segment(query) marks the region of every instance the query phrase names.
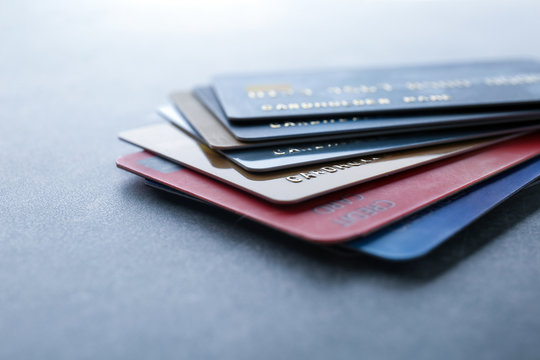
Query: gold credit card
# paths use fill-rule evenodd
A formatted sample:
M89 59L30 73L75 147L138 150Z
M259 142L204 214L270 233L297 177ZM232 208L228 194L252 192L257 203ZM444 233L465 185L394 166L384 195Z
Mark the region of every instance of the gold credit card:
M217 149L225 149L249 147L249 144L236 139L195 97L188 92L178 92L171 95L171 98L175 105L182 114L197 131L208 146Z
M183 165L275 203L286 204L295 203L387 175L482 147L517 136L516 135L492 137L480 140L473 140L418 149L355 158L267 173L249 173L205 145L199 143L169 124L159 124L125 131L118 135L121 139Z

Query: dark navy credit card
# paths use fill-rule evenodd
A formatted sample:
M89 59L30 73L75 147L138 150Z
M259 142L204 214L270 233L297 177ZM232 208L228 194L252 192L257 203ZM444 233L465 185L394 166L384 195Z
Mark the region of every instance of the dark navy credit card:
M461 114L439 114L399 116L395 115L360 117L350 117L322 119L293 119L285 121L270 121L255 123L237 123L229 121L221 108L218 100L210 87L197 87L192 91L198 100L220 121L236 139L246 142L254 142L305 137L325 136L357 133L356 136L394 133L401 132L428 130L453 127L461 127L482 124L511 123L540 119L540 109L511 111ZM176 104L180 109L182 104Z
M487 137L493 135L478 129L472 132L458 131L423 133L413 135L379 136L329 141L323 141L299 144L295 146L287 145L249 149L229 150L219 151L230 160L249 171L258 172L274 171L335 160L341 160L361 156L367 156L404 150L413 149L442 144ZM524 133L514 133L518 136Z
M223 149L215 149L227 158L248 171L258 172L271 171L328 161L389 152L486 137L533 130L540 128L540 123L523 127L516 126L512 127L496 125L488 127L477 127L466 129L455 129L449 130L373 136L367 137L344 139L321 139L293 144L278 144L253 148ZM206 144L205 140L198 132L173 105L159 107L158 113L168 121L172 123L199 142Z
M262 121L281 118L373 114L377 113L450 109L490 108L540 103L540 63L529 60L474 62L437 65L411 66L392 68L326 70L253 74L238 74L217 76L213 80L213 87L227 117L234 121Z
M350 250L357 251L392 260L409 260L424 255L453 236L480 217L523 188L529 187L540 175L540 158L536 158L517 168L508 171L469 190L442 201L418 213L363 238L346 243L341 245Z

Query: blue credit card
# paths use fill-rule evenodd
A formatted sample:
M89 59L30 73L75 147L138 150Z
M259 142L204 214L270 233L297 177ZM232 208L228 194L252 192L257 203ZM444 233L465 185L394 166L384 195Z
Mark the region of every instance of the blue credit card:
M366 253L374 256L392 260L410 260L426 254L447 240L490 210L521 189L528 186L540 176L540 157L520 166L448 199L442 201L426 209L361 239L355 240L342 245L345 249Z
M358 114L448 109L461 109L479 107L493 108L494 107L540 103L540 63L529 60L513 60L509 61L475 62L437 65L413 66L379 69L342 69L254 74L238 74L217 76L213 80L213 86L227 117L234 121L252 121L295 117L336 116Z
M540 119L540 109L524 110L462 114L439 114L398 116L394 115L362 117L351 117L303 120L295 119L284 121L269 121L254 123L236 123L228 120L219 103L211 87L197 87L192 91L197 98L227 129L237 139L246 142L255 142L275 140L283 140L304 137L351 135L366 136L436 129L471 126L482 124L493 126L506 123L510 125L515 125L521 122L532 122ZM182 104L175 103L176 107L182 108Z
M335 160L339 160L362 156L369 156L397 151L420 148L436 145L492 136L484 130L478 130L469 132L456 130L452 131L431 133L423 132L413 135L379 136L338 140L332 140L304 143L293 145L285 145L269 147L261 147L250 149L225 150L219 151L232 161L248 171L259 172L274 171ZM524 133L515 133L516 136Z
M492 126L487 128L451 129L440 131L423 132L389 135L378 135L367 137L344 139L321 139L308 142L299 142L295 144L279 144L252 148L224 149L215 149L220 153L247 171L257 172L272 171L322 162L355 157L422 147L510 133L529 130L540 127L540 123L525 128ZM158 112L163 118L175 125L196 140L210 146L199 133L173 105L159 107Z

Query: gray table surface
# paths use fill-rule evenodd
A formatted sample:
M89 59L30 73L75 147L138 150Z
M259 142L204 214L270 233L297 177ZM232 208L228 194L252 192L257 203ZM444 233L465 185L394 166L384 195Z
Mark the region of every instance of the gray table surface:
M404 264L390 264L364 257L340 258L233 215L150 189L138 178L115 168L114 159L137 149L116 140L118 131L156 122L153 112L170 91L208 82L212 74L224 72L443 62L458 60L540 56L540 5L533 1L338 1L323 3L278 0L192 1L153 0L31 1L19 0L0 3L0 104L1 108L0 139L0 359L359 359L502 359L507 358L536 359L540 358L540 186L522 192L422 260Z

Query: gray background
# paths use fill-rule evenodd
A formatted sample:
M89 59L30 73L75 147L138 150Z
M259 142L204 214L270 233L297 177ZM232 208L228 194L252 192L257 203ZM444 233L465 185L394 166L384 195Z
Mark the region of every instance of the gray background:
M222 211L167 195L146 187L138 178L115 168L114 159L136 149L115 139L118 131L158 121L151 114L170 91L207 82L212 74L227 71L297 69L333 66L367 66L524 56L540 58L540 5L533 1L336 1L325 3L277 0L253 1L91 0L3 1L0 6L0 170L0 358L5 359L258 359L330 359L539 358L540 344L540 187L529 189L516 196L422 260L404 264L389 264L365 257L341 258Z

